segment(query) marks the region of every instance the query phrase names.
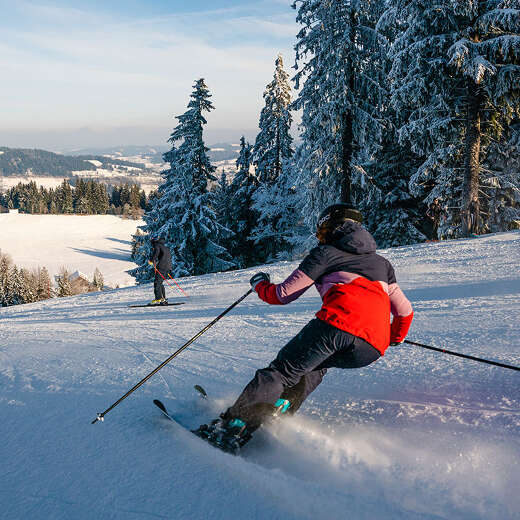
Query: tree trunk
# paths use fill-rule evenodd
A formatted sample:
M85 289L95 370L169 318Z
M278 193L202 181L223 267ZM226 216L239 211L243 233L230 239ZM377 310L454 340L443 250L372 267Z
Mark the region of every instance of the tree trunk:
M342 171L341 194L341 202L349 204L352 204L351 189L352 177L351 164L353 145L353 128L352 115L349 111L343 114L342 121L342 148L341 165Z
M468 236L479 231L480 211L479 197L480 159L481 126L480 115L482 100L482 95L480 87L471 79L467 79L467 105L466 124L465 147L465 161L462 194L462 214L463 218L462 231L464 236Z

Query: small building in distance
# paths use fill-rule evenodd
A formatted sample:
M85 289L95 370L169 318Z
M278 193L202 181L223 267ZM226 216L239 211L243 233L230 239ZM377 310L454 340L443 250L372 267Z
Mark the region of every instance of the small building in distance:
M79 294L89 292L91 289L91 284L87 276L79 271L76 271L70 275L69 278L74 295L75 294Z
M70 294L75 295L89 292L93 290L93 287L89 280L87 276L79 271L75 271L75 272L69 275L68 279L70 286ZM55 280L57 284L59 284L61 276L60 274L55 275Z

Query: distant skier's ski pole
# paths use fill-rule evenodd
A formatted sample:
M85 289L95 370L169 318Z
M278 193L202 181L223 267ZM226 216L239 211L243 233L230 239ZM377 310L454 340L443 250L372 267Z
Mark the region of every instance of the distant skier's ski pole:
M160 275L169 286L173 289L173 287L162 274L154 265L154 269L157 273L161 274ZM186 297L188 297L188 296L185 292L169 274L168 273L169 278L173 281Z
M98 413L96 418L92 422L91 424L104 420L104 416L136 390L156 373L190 345L224 316L247 297L247 296L253 292L253 289L250 289L241 297L226 309L216 318L188 341L174 353L164 361L144 378L102 413Z
M520 367L501 363L485 359L463 354L423 344L407 340L404 340L404 344L405 343L421 347L427 349L439 352L444 353L463 358L481 362L500 367L520 371Z
M185 295L187 298L188 296L185 292L171 276L172 275L168 274L169 277Z

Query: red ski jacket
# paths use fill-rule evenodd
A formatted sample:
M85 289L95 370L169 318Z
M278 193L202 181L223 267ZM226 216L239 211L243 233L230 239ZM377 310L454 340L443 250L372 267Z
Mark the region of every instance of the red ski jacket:
M376 244L372 236L358 223L347 221L335 235L334 241L330 244L318 246L311 251L296 270L283 282L279 284L260 282L255 289L261 299L270 304L286 304L296 299L314 284L322 298L323 304L316 317L339 329L350 333L367 341L383 355L390 343L404 341L413 318L412 306L398 285L393 268L389 261L375 253Z

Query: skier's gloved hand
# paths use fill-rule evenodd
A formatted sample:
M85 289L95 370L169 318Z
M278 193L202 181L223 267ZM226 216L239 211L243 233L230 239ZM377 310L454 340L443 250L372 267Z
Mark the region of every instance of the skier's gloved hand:
M261 282L265 281L270 282L270 278L269 274L262 272L260 272L251 277L250 282L251 285L254 290L256 290L256 286Z
M149 260L148 263L151 267L152 266L154 265L153 262L153 261Z

